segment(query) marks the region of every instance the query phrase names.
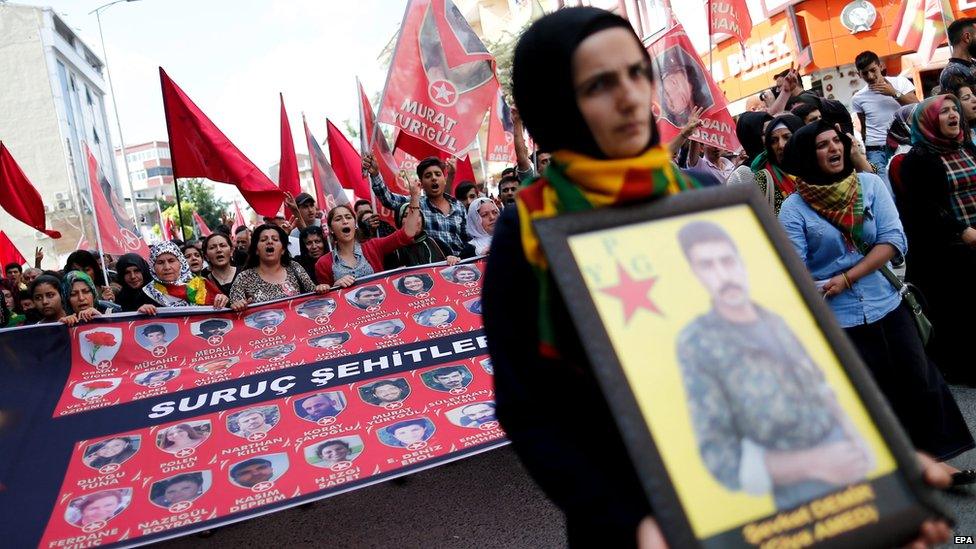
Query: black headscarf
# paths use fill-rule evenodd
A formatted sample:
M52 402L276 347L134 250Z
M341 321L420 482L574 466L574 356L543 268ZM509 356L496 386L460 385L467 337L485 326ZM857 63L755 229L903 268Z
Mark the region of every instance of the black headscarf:
M820 108L822 120L828 123L832 126L835 124L839 124L843 133L850 134L854 133L853 121L849 110L840 102L832 99L820 98Z
M776 158L771 146L772 144L772 132L781 124L790 130L791 134L794 134L805 125L802 119L791 113L785 113L774 117L767 126L764 134L763 145L767 155L767 158L771 163L776 164Z
M514 99L524 125L542 151L552 151L566 149L596 158L607 158L596 142L578 107L572 73L572 57L579 44L588 37L600 31L612 28L624 28L633 33L630 23L621 17L601 9L589 7L563 8L538 20L523 34L515 49L512 73ZM652 116L651 135L648 148L656 144L658 139ZM649 63L650 57L635 33L633 38Z
M116 303L126 312L131 312L137 310L141 305L149 303L148 296L143 292L142 288L153 280L150 271L147 261L139 255L134 253L128 253L121 256L116 263L116 270L120 285L122 289L116 297ZM126 269L131 266L137 267L142 274L143 280L142 286L138 289L132 288L126 283L124 278Z
M736 135L748 157L746 165L749 165L763 150L763 124L773 118L766 112L744 112L739 117L736 123Z
M855 169L850 159L852 144L850 139L843 132L838 134L844 146L844 169L837 174L829 175L824 172L817 162L816 139L819 134L832 130L836 131L833 123L823 120L819 120L803 127L794 133L785 148L783 167L787 172L800 178L804 181L811 184L830 184L835 183L849 176Z
M104 283L105 279L100 265L98 260L94 254L86 250L76 250L67 257L63 271L67 272L74 270L73 266L77 266L79 270L85 271L86 268L92 268L94 272L92 278L94 283L98 286Z

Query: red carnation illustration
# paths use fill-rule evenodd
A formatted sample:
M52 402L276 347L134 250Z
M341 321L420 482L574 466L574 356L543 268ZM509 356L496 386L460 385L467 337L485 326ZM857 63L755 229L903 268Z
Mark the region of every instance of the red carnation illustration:
M82 399L87 399L90 394L98 390L114 388L115 384L114 382L106 380L96 380L80 384L84 387L84 392L81 396Z
M104 346L110 347L116 345L116 340L115 335L109 332L97 331L92 331L85 334L85 339L92 343L92 349L90 357L90 362L94 364L96 360L97 351Z

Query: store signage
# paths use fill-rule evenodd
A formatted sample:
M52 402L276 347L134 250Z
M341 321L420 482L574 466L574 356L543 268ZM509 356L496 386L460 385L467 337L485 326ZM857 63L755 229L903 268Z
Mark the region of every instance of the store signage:
M842 25L853 34L870 30L877 18L877 10L871 3L866 0L856 0L844 6L840 17Z
M728 77L735 77L750 78L754 73L761 72L788 62L793 57L793 53L787 41L787 31L785 28L779 32L760 40L751 40L747 42L740 52L730 54L726 60L728 71ZM721 76L716 75L716 79L720 80L725 79Z

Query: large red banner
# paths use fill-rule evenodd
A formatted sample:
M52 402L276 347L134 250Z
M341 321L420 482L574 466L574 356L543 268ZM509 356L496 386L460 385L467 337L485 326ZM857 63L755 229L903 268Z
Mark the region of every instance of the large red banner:
M44 342L66 345L70 368L60 397L43 416L30 417L30 440L0 459L0 473L22 470L24 460L33 460L43 480L30 485L44 497L30 499L49 506L22 510L21 520L37 525L17 534L29 546L59 547L85 543L111 547L140 544L236 521L363 486L505 444L494 411L493 372L480 317L480 283L483 260L451 267L437 266L390 272L340 291L263 304L239 314L208 309L164 310L156 317L130 315L114 320L110 317L64 330L64 337L44 333ZM44 405L27 392L10 403L20 413L44 414ZM9 348L11 333L0 332L0 352ZM49 445L42 465L34 445ZM16 333L19 342L29 340L35 329ZM60 353L38 348L48 362ZM35 345L21 345L20 353L33 353ZM18 363L32 364L35 357L24 355ZM8 495L14 496L19 484L11 481ZM59 434L46 440L48 429Z
M752 21L745 0L708 0L707 4L710 34L714 35L729 34L736 38L739 43L743 44L751 34L752 28Z
M735 134L735 125L728 111L726 97L706 69L682 26L677 23L647 48L654 62L654 71L658 79L658 96L653 107L662 141L666 142L674 140L697 107L704 109L701 117L702 125L694 131L689 139L715 146L730 152L738 151L741 147Z
M138 230L105 176L96 160L86 145L85 152L87 157L89 180L95 220L99 230L102 252L117 255L128 253L136 253L144 257L149 257L148 248L140 236Z
M401 131L425 141L456 156L468 147L475 139L486 112L495 98L499 84L495 72L495 60L451 0L411 0L407 7L379 113L379 121L397 126Z
M490 112L487 142L487 150L486 157L488 161L496 162L515 163L516 159L514 144L514 125L510 107L505 101L500 89Z

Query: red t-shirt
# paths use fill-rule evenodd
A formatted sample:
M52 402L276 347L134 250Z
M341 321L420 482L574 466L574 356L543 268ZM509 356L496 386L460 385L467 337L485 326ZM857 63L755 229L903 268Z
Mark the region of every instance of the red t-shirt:
M364 257L372 268L374 273L378 273L384 270L383 265L384 256L399 248L412 243L413 239L401 228L387 237L374 238L360 244ZM315 264L316 277L319 284L334 285L333 270L334 252L321 256Z

